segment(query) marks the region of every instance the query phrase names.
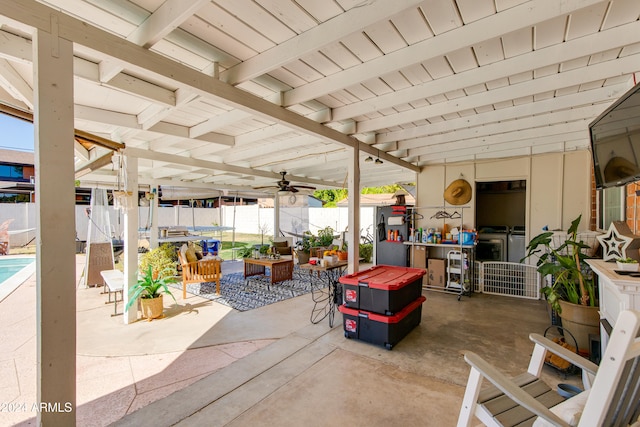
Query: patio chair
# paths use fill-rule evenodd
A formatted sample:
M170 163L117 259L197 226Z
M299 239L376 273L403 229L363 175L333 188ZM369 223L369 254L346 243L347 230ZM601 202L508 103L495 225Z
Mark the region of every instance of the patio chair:
M183 252L182 250L178 250L178 257L182 270L183 298L184 300L186 297L186 288L187 284L191 283L216 282L216 294L220 295L221 261L218 259L209 259L193 260L189 261L187 256Z
M458 421L458 427L471 425L474 415L487 426L512 426L516 425L551 426L639 426L640 406L640 312L628 310L620 313L599 367L588 360L537 334L531 334L530 338L535 344L527 372L511 380L474 353L466 352L464 357L471 369ZM582 370L582 379L586 390L569 399L565 400L540 379L547 350L567 360ZM480 389L484 377L491 382L491 387Z

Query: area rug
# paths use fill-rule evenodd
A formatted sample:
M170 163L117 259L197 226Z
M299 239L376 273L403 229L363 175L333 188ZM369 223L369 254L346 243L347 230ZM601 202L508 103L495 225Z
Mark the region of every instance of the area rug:
M259 276L244 278L243 273L233 273L223 274L221 281L221 295L216 295L216 283L206 282L187 285L187 292L200 296L241 311L246 311L309 293L311 289L311 283L308 275L295 271L292 280L287 280L270 285L269 277ZM177 288L182 288L182 282L171 285Z

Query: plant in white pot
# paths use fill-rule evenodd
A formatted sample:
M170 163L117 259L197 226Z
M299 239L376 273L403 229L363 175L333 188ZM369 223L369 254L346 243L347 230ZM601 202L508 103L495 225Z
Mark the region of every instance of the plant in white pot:
M581 218L581 214L571 224L567 232L566 239L557 245L552 244L554 233L550 231L542 233L532 238L527 247L527 252L522 261L532 256L538 256L537 270L544 277L550 276L552 281L541 289L550 305L561 317L563 327L573 334L578 342L579 350L584 354L589 352L589 335L595 335L599 333L599 317L595 283L590 267L584 261L590 257L583 252L590 249L590 245L578 240L578 228Z
M163 294L168 294L177 302L168 287L168 284L176 282L175 276L171 275L171 270L167 269L159 272L155 272L152 266L148 264L147 269L140 274L136 283L129 289L129 300L125 310L127 310L140 298L141 309L143 317L150 321L151 320L162 316L163 312Z
M618 258L616 261L617 269L619 270L626 271L637 272L639 266L638 261L632 258Z

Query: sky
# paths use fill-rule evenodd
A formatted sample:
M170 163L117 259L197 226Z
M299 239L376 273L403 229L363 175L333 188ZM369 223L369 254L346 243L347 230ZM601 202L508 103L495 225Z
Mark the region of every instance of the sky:
M34 135L33 124L23 120L17 119L5 114L0 114L0 149L6 149L24 151L34 151Z

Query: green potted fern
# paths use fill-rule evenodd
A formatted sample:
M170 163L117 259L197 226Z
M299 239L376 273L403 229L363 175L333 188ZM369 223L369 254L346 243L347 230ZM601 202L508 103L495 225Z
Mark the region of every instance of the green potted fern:
M554 233L550 231L542 233L532 238L527 247L527 252L521 262L530 257L537 256L537 271L544 277L550 277L551 281L541 289L552 309L558 313L562 320L563 327L573 334L578 342L579 349L587 353L589 348L589 334L599 334L599 316L595 282L590 268L584 261L590 257L583 252L591 247L579 239L577 231L581 219L581 215L571 222L564 241L554 244Z
M156 273L151 265L147 265L147 269L140 274L136 283L129 289L129 299L126 308L127 311L140 297L142 316L149 321L153 319L161 317L163 313L163 294L168 294L177 302L168 287L169 283L176 283L175 277L171 274L171 270L167 269Z
M175 277L177 274L177 253L175 247L169 243L166 243L145 253L140 257L138 281L129 289L129 300L126 308L127 310L140 298L141 311L143 317L149 320L162 316L163 310L163 294L169 294L175 301L175 298L169 290L168 285L177 282Z

